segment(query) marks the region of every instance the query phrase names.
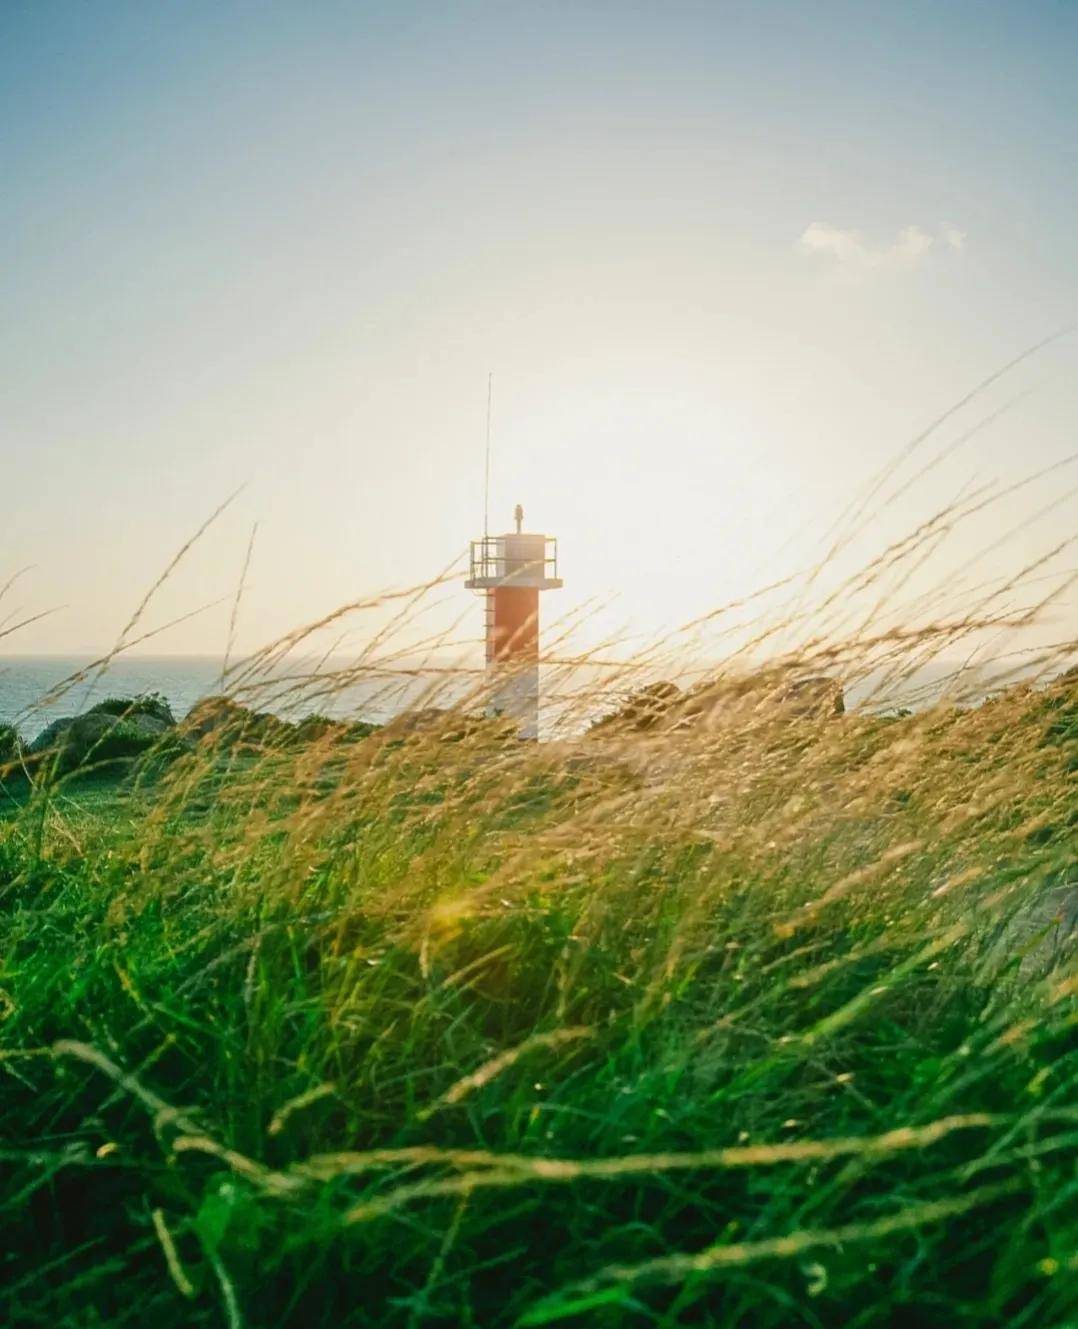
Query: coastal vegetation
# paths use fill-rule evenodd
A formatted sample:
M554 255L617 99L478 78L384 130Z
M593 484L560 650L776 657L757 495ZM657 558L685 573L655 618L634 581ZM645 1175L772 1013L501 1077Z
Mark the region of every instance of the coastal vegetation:
M841 711L815 660L760 673L722 674L697 689L631 688L616 714L579 736L534 745L450 707L381 727L313 718L294 725L226 698L206 702L178 725L146 699L94 708L104 728L76 762L63 726L37 764L8 749L0 817L1 1314L8 1325L77 1326L645 1325L1066 1326L1078 1313L1078 987L1074 957L1078 679L1057 669L966 707L940 701L910 714ZM154 740L127 750L137 716L163 725Z

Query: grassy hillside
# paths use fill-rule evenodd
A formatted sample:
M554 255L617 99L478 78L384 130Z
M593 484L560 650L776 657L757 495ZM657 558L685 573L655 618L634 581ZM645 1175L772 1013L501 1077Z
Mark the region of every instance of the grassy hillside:
M207 732L164 773L11 785L0 827L0 1232L0 1316L14 1326L415 1326L426 1325L1065 1326L1078 1318L1078 979L1066 939L1078 838L1078 692L1067 680L1038 691L1016 687L973 711L939 708L908 718L804 715L721 689L685 728L610 726L573 742L529 746L451 719L367 734L312 727L301 742Z

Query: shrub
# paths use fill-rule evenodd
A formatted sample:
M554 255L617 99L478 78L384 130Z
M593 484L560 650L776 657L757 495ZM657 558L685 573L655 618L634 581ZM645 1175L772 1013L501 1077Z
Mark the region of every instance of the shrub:
M130 698L111 697L98 702L88 710L86 714L104 714L122 717L145 715L170 726L176 723L170 704L162 694L154 692Z

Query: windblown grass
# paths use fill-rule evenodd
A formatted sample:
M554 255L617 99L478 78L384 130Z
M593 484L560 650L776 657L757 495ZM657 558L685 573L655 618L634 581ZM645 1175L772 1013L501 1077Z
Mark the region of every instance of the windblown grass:
M1013 684L976 708L940 703L908 716L808 714L775 700L791 677L822 672L898 679L979 627L1017 618L1009 603L917 627L817 633L755 671L734 659L665 722L643 731L620 724L538 745L519 744L496 725L472 722L458 679L455 708L369 733L312 725L301 742L206 732L171 767L107 786L43 778L12 803L0 829L3 972L0 982L2 1312L11 1326L284 1326L590 1324L1065 1326L1078 1316L1078 985L1069 938L1077 836L1078 701L1065 650L1044 653L1038 681ZM230 674L237 695L303 635ZM626 692L657 669L654 655L608 685ZM887 573L926 548L916 540L884 560ZM322 673L296 686L331 687Z

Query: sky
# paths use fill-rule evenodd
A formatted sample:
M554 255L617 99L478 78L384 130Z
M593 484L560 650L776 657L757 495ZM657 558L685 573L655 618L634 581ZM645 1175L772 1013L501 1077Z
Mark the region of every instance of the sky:
M0 653L107 651L158 576L223 501L236 496L168 576L132 634L156 633L136 649L173 653L251 649L341 605L453 572L482 525L487 386L492 373L491 529L505 529L519 500L530 528L558 535L565 588L547 598L544 613L584 616L591 639L639 641L818 561L840 519L912 440L997 370L1078 318L1078 6L1072 0L736 3L406 3L1 0L0 7L0 427L4 504L0 544L3 630L34 613L46 616L0 639ZM1059 465L955 530L918 578L1007 577L1076 532L1078 337L1063 335L983 390L916 449L866 511L865 527L832 561L837 577L979 485L1003 489ZM421 629L479 636L482 610L457 577L436 592ZM1078 634L1074 595L1054 606L1046 640ZM361 645L386 617L376 609L347 620L348 643ZM954 452L903 492L903 481L950 442ZM1062 578L1078 559L1066 548L1040 574ZM257 526L241 603L229 629L252 529Z

